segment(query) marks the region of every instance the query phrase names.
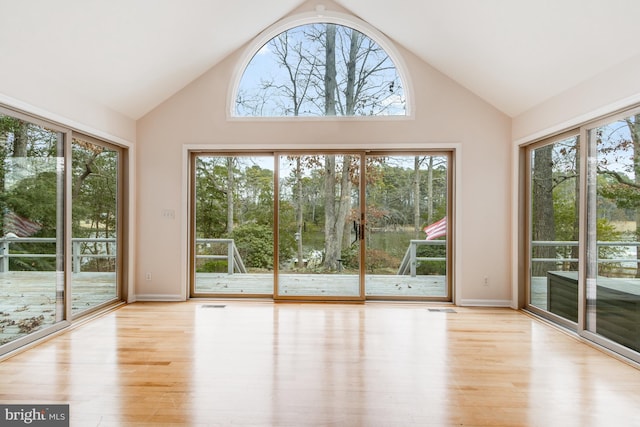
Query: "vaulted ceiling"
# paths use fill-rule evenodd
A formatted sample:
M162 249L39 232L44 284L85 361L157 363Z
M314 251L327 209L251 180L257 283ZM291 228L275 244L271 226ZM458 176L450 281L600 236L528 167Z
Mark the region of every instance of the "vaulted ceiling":
M42 0L0 0L0 79L13 85L53 85L115 110L133 119L138 119L271 25L305 2L301 0ZM623 62L640 55L640 0L394 0L335 0L337 4L374 26L393 40L508 115L514 117L550 98ZM308 3L311 11L321 0ZM329 10L332 3L328 0L324 3Z

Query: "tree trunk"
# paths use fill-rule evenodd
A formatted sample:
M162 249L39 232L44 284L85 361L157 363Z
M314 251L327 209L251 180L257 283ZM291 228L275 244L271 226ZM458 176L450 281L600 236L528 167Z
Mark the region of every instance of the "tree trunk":
M351 35L349 57L347 64L347 86L345 91L346 115L350 116L354 115L356 106L356 65L357 55L359 47L359 34L356 30L351 30Z
M28 135L28 124L23 122L19 122L16 126L14 133L14 138L13 157L27 157Z
M303 250L303 201L302 168L300 156L296 156L296 167L295 171L296 183L296 216L297 232L296 236L297 244L297 267L300 268L304 267Z
M414 234L414 238L419 240L420 234L421 223L420 218L420 157L415 155L414 160L414 174L412 186L413 188L413 200Z
M327 155L325 158L325 186L324 190L325 200L325 252L324 265L327 269L334 270L338 268L338 259L340 259L340 240L337 239L336 226L337 215L336 208L336 198L335 194L336 188L336 159L335 155Z
M336 28L335 24L327 24L326 29L326 43L325 74L324 78L325 86L325 116L336 116L336 91L337 85L336 78L337 74L336 69L335 51L336 35Z
M325 184L324 188L325 200L325 252L324 267L330 270L337 270L339 263L341 248L341 240L342 230L337 227L339 209L339 205L336 201L336 155L329 155L325 157ZM336 112L336 74L335 51L336 29L335 24L327 24L326 29L326 45L325 74L324 78L325 84L325 116L335 116Z
M232 234L234 225L234 188L235 184L234 182L233 157L227 157L227 170L228 176L226 197L227 195L227 233L229 237Z
M551 241L555 240L555 227L553 197L553 180L552 173L553 169L552 158L553 145L548 145L535 150L532 181L533 200L532 213L533 219L532 241ZM557 268L555 262L537 262L532 265L532 275L538 277L542 277L546 276L547 271L552 271ZM556 258L556 248L552 246L542 246L534 248L533 256L537 258Z
M430 224L435 222L434 213L434 202L433 197L434 191L433 178L434 160L434 156L429 156L428 177L428 183L427 196L428 200L427 205L427 223Z
M340 195L339 214L337 220L337 227L341 227L338 236L341 243L340 250L344 247L348 247L350 244L351 226L347 221L351 208L351 192L352 188L351 173L352 172L351 168L352 156L343 156L343 162L340 189Z
M572 241L579 242L580 238L580 196L579 198L580 190L580 178L579 180L580 163L579 146L576 145L575 166L574 170L576 171L574 181L575 179L574 194L574 218L572 230ZM575 259L579 259L580 255L579 245L576 245L571 248L571 258ZM569 271L578 271L579 263L577 262L571 262L569 265Z

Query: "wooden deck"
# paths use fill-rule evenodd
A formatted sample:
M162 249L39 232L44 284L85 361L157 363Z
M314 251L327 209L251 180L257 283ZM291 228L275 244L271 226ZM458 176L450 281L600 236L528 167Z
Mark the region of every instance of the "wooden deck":
M445 276L419 276L413 277L406 275L367 275L365 279L365 296L393 297L438 298L447 297ZM357 296L359 292L358 276L341 274L281 274L279 287L280 295L293 296ZM219 295L273 295L274 281L273 274L237 274L213 273L197 273L196 278L196 293Z
M57 306L56 295L57 283L62 283L63 278L60 273L52 272L30 272L13 271L0 273L0 345L21 336L55 323ZM115 273L73 273L72 278L72 313L77 313L115 298L116 294Z

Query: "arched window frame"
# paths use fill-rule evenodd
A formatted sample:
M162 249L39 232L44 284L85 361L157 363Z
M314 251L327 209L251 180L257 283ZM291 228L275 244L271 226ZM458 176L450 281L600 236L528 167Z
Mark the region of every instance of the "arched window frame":
M294 121L307 120L383 120L387 121L414 119L413 88L408 71L402 56L392 42L382 33L367 23L353 16L338 12L325 10L323 6L318 5L315 11L289 16L274 24L257 36L249 45L238 62L235 69L227 97L227 119L242 121L271 121L290 120ZM386 52L394 64L403 84L403 89L406 101L405 110L405 115L361 116L306 116L302 117L284 116L236 116L235 111L235 102L240 84L245 70L253 58L263 46L273 38L286 31L299 26L319 23L330 23L352 28L360 32L374 41Z

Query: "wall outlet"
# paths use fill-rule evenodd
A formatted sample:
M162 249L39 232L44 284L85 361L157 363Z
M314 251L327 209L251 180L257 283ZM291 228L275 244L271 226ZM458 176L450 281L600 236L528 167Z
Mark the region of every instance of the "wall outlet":
M152 279L152 274L149 272L147 272L145 276L145 278L147 281L151 281Z
M161 212L161 217L164 219L168 219L172 220L175 219L175 210L171 209L162 209Z
M488 276L484 276L483 281L483 285L486 287L490 286L489 285L489 280Z

